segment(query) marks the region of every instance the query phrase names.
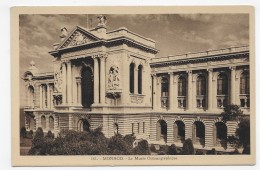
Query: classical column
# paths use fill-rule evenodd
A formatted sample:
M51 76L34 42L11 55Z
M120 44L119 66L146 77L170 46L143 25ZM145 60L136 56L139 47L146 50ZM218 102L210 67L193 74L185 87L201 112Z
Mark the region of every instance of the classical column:
M81 92L81 83L79 80L77 83L77 101L78 105L82 105L81 99L82 101Z
M97 56L95 56L93 57L94 63L94 104L98 104L99 102L99 71L98 60Z
M134 94L138 94L138 68L139 67L135 66L134 73Z
M235 73L236 67L230 67L231 73L231 87L230 100L231 104L235 104Z
M44 107L43 106L42 103L43 105L43 100L42 102L43 98L42 89L42 85L38 86L40 87L40 108Z
M157 82L156 79L157 81L156 74L152 74L153 84L153 94L152 92L153 98L153 109L154 111L157 107L156 102L156 93L157 85L156 87Z
M67 101L70 106L72 103L72 80L71 67L71 63L69 60L67 63Z
M188 102L188 107L187 107L189 110L192 109L192 71L190 70L187 71L188 75L188 100L187 98Z
M66 86L67 88L66 83L67 83L66 78L66 64L64 61L62 64L62 104L65 105L66 105L67 101L67 97L66 92L67 94Z
M213 69L209 69L207 70L208 72L208 102L207 100L208 106L208 110L212 110L212 103L213 105L212 101L213 103L212 96L213 91L212 87L212 83L213 73Z
M47 107L50 108L51 103L50 90L50 84L47 84Z
M173 73L171 72L167 74L169 74L169 94L168 98L169 102L169 110L173 110L174 106L174 95L173 91L174 93L173 87L174 89L173 84Z
M105 68L106 56L104 55L100 57L100 102L101 104L105 104L105 99L106 91L105 93L106 86L106 82L105 77L106 73Z
M53 91L54 85L51 85L50 88L50 108L53 108Z
M178 102L177 98L178 94L178 88L176 78L177 80L177 75L174 75L173 78L173 89L172 87L173 91L172 89L173 93L172 91L173 95L173 99L172 97L173 103L173 110L176 110L178 107Z
M157 107L161 108L161 77L157 77Z

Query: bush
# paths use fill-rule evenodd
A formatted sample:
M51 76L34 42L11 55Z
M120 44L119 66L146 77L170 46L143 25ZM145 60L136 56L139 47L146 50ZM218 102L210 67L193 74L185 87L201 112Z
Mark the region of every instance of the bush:
M156 149L154 145L152 143L150 147L151 152L156 152Z
M237 148L233 151L229 153L232 155L235 155L240 154Z
M193 144L191 139L188 139L184 141L182 150L182 154L185 155L194 155L194 149Z
M137 148L136 146L133 150L133 154L136 155L150 155L150 152L147 140L142 140L139 142L138 143Z
M33 130L30 130L27 134L27 138L32 139L33 137Z
M201 150L197 150L195 153L195 155L205 155L203 151Z
M164 151L162 152L167 153L169 148L170 147L166 145L162 145L162 147L161 145L159 151Z
M206 153L206 155L216 155L217 154L215 148L212 148L212 150L208 150Z
M24 127L23 126L20 130L20 137L26 138L27 134L26 128Z
M163 151L159 151L158 154L159 155L165 155L167 154Z
M168 149L167 155L177 155L178 153L177 154L177 149L175 144L172 144Z
M50 138L53 139L54 138L54 134L50 131L48 131L46 137L46 138Z
M245 147L244 148L242 152L242 154L250 154L250 145L248 145Z
M108 143L108 144L107 148L108 146L109 153L111 153L111 155L130 155L131 153L132 143L131 145L123 139L122 135L118 134L114 135L116 136L111 137Z

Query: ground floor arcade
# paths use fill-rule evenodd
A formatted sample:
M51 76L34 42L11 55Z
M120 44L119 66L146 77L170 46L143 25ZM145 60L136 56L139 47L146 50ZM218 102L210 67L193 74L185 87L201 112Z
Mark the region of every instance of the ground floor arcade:
M234 135L239 122L232 121L228 122L224 122L216 115L182 115L171 113L173 114L153 113L127 114L97 114L75 113L64 113L42 112L26 112L26 128L29 130L36 130L37 127L42 127L44 132L51 131L56 135L62 130L88 131L102 126L102 130L106 137L110 137L118 133L124 135L130 134L134 133L137 139L146 139L149 143L158 144L176 144L177 146L181 146L185 139L191 138L196 148L204 148L206 149L217 148L221 150L231 149L231 146L227 144L227 136Z

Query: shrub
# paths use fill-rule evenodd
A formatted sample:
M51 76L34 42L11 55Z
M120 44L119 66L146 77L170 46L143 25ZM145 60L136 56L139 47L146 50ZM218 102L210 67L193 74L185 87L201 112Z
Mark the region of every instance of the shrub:
M197 150L195 153L195 155L205 155L203 151L201 150Z
M27 132L25 127L22 127L20 131L20 137L26 138Z
M32 139L33 137L33 130L30 130L27 134L27 138Z
M138 143L137 148L136 146L133 150L133 154L138 155L150 155L150 152L147 140L142 140L139 142Z
M250 154L250 145L248 145L245 147L244 148L242 152L242 154Z
M216 155L217 154L215 148L212 148L212 150L208 150L206 153L206 155Z
M170 155L177 155L178 153L177 154L177 149L175 144L172 144L168 149L168 150L167 154Z
M30 150L29 149L29 154L32 155L43 155L45 154L44 150L46 146L44 139L44 135L43 131L41 127L39 127L36 131L33 139L32 140L32 146Z
M129 145L133 145L133 143L136 139L137 138L133 135L135 134L127 134L129 135L125 135L123 138L125 142Z
M154 145L152 143L150 147L151 152L156 152L156 149Z
M46 138L50 138L53 139L54 138L54 134L50 131L48 131L46 137Z
M231 154L232 155L240 154L237 148L233 151L229 153Z
M185 155L193 155L194 153L194 149L193 144L191 139L188 139L184 141L182 150L182 154Z
M111 153L111 155L130 155L131 153L132 146L133 145L129 146L129 142L128 144L123 138L122 135L118 134L116 134L116 135L110 138L108 144L107 148L108 146L109 153Z
M165 155L167 154L163 151L159 151L158 154L159 155Z
M162 152L167 153L169 148L169 146L165 145L161 145L159 151L164 151Z

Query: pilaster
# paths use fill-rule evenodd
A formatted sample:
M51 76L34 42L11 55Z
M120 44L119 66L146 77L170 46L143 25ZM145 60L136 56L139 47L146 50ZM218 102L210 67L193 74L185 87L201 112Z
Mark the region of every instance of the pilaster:
M66 105L67 101L67 94L66 96L67 92L66 86L67 88L66 83L67 83L66 78L66 64L64 61L62 64L62 104L65 105Z
M213 98L212 93L213 90L212 85L213 71L213 69L209 69L207 70L208 72L208 92L207 90L208 98L208 102L207 100L208 106L208 110L211 111L212 109L212 102Z
M168 98L169 102L169 110L173 110L174 108L174 92L173 87L174 89L173 84L173 80L174 82L173 77L173 73L172 72L168 73L169 75L169 94Z
M94 65L94 105L100 104L99 103L99 68L98 61L98 57L96 54L94 57L93 55Z

